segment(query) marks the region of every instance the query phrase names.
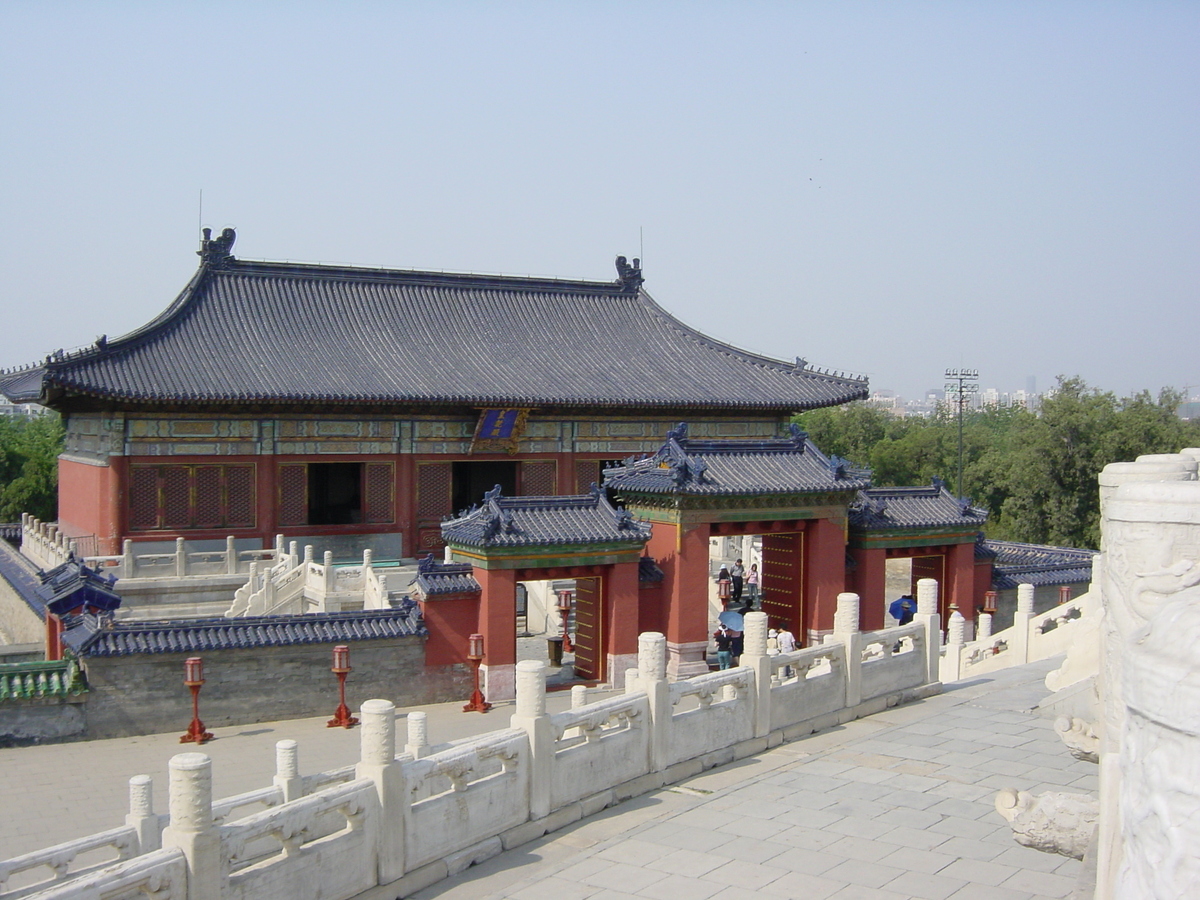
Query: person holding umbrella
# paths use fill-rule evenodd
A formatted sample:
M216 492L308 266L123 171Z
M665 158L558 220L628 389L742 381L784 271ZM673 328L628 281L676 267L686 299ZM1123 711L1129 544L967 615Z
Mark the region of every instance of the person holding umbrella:
M889 607L889 614L897 620L898 625L902 626L912 623L916 610L916 603L911 594L905 594L895 600Z

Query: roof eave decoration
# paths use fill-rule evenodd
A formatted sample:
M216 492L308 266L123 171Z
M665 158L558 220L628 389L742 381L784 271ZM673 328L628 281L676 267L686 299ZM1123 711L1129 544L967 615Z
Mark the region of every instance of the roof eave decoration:
M223 267L229 264L234 258L231 251L236 239L236 230L230 227L224 228L220 236L216 238L211 237L212 229L205 226L202 230L202 237L200 249L196 252L201 259L202 265L215 268Z
M640 258L634 258L631 265L624 256L617 256L615 265L618 273L617 283L628 293L636 293L644 282Z

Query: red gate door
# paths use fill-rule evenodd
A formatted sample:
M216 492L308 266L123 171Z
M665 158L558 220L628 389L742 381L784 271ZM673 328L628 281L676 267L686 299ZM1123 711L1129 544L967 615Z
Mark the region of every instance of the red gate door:
M575 607L575 617L576 631L573 637L575 648L575 672L577 677L587 680L603 680L605 655L602 631L602 598L601 581L599 577L576 578Z
M786 622L801 646L806 642L807 634L802 616L801 600L803 593L803 532L764 535L762 543L763 563L761 579L762 601L762 610L767 613L772 627L780 620Z

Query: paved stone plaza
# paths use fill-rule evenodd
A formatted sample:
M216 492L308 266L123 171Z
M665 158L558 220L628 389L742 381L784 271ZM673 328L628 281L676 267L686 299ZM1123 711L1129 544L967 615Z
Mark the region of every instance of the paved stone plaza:
M1005 900L1069 896L1080 863L1017 846L991 802L997 788L1095 790L1095 766L1070 758L1046 720L1029 710L1047 693L1041 679L1058 661L1046 661L955 685L943 694L809 737L639 798L493 859L419 893L418 899L515 898L522 900L617 900L632 897L673 900L762 896L806 898L939 898ZM157 811L166 810L166 762L181 747L175 734L0 750L0 859L121 824L126 809L128 777L142 773L154 775ZM324 727L324 718L217 729L217 739L203 748L213 759L216 797L267 785L273 773L275 740L299 740L301 769L306 774L356 761L358 733ZM508 724L508 708L501 707L486 715L462 714L458 705L428 706L430 740L445 740ZM551 710L569 705L566 693L550 696Z

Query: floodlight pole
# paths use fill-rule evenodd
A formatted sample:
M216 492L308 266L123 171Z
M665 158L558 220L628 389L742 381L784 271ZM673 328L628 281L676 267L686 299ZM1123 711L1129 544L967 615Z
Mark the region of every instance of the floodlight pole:
M958 454L957 495L960 499L964 496L963 485L963 423L964 407L969 397L974 395L978 390L978 370L972 369L957 369L946 368L945 373L945 383L944 390L947 395L957 394L958 414Z

